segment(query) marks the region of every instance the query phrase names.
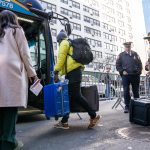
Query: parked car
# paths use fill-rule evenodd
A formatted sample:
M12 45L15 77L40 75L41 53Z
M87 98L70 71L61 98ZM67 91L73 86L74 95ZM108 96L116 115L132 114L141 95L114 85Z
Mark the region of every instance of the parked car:
M97 85L98 91L100 97L105 97L106 84L104 82L97 80L99 79L91 75L83 75L82 79L82 83L81 86L86 86ZM111 97L114 97L116 94L115 88L112 84L110 85L111 91L110 89L111 93Z

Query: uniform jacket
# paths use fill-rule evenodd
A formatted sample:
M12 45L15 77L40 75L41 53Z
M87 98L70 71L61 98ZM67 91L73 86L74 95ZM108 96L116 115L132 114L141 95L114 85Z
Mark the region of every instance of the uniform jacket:
M145 69L146 71L150 71L150 58L149 58L145 65Z
M123 73L123 71L125 71L130 75L140 75L142 71L142 63L139 56L138 55L135 51L131 51L131 55L130 55L125 51L121 53L120 53L117 59L116 64L116 66L117 72L118 70L121 76Z
M13 35L15 29L10 28L6 28L8 29L5 29L5 34L4 38L1 39L0 44L0 107L26 107L27 105L27 101L28 81L28 77L31 77L36 75L36 73L32 66L29 50L26 38L25 37L23 30L20 28L16 28L16 33L17 34Z
M55 66L55 71L59 71L60 75L65 75L65 74L70 72L75 69L81 66L83 69L84 67L85 66L81 64L76 62L70 55L74 54L73 53L73 49L70 45L69 41L66 39L67 40L63 40L60 44L59 50L58 54L57 63Z

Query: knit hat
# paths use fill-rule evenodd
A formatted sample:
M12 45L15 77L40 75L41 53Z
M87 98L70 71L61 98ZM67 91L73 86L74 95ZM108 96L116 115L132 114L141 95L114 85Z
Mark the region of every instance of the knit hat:
M57 36L57 42L60 43L63 39L67 38L67 33L63 30L61 30Z

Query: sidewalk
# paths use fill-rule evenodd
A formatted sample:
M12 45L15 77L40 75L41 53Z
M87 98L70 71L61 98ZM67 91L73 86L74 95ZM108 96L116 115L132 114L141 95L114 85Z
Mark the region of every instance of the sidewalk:
M129 123L128 118L128 114L124 114L121 107L112 110L111 108L115 101L100 101L100 113L103 117L101 123L93 130L88 130L87 127L89 120L88 114L80 114L83 119L81 121L76 114L71 114L69 123L71 128L68 130L54 129L52 124L55 124L55 120L45 120L45 116L41 115L29 117L23 117L20 121L17 126L17 132L18 138L24 142L24 150L126 150L130 149L137 150L149 150L150 144L150 128L143 127ZM121 135L118 134L118 130Z

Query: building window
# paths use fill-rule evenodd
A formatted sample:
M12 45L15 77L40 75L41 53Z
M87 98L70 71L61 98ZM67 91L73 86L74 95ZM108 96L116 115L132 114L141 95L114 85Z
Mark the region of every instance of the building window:
M57 10L56 9L56 5L50 4L50 2L47 6L47 9L52 10L50 11L56 12Z
M108 5L113 6L114 4L113 0L106 0L104 1L106 5Z
M55 52L57 49L57 42L53 42L53 47Z
M131 31L132 31L132 29L131 25L128 24L127 27L128 25L128 30Z
M95 47L102 47L102 42L100 41L89 38L86 37L87 40L89 44L90 45L94 48Z
M69 15L68 10L67 10L63 8L61 8L61 13L68 16Z
M71 33L70 38L73 40L78 38L82 38L81 37L80 35L72 34Z
M124 47L120 47L122 53L124 51Z
M119 29L118 30L119 34L122 36L126 35L125 34L125 30Z
M130 2L126 1L126 7L129 7L129 3Z
M73 22L70 22L71 24L72 29L75 30L81 31L81 25Z
M122 44L126 42L127 41L123 38L120 38L120 43L122 43Z
M123 8L121 4L117 3L116 2L116 7L118 10L122 10Z
M63 3L68 4L68 0L59 0Z
M94 68L94 70L97 70L104 69L104 64L99 62L93 62Z
M115 12L115 10L114 9L109 7L105 5L103 5L102 8L105 12L105 13L113 15Z
M132 33L129 33L129 38L132 39L133 39L133 37Z
M80 14L69 10L61 7L61 8L60 12L65 15L69 16L71 18L79 19L80 21Z
M44 8L52 11L54 12L58 11L56 9L56 5L50 3L40 0L41 4L43 7Z
M129 15L130 14L130 10L128 9L126 9L126 11Z
M122 0L118 0L118 3L122 3Z
M56 19L52 19L51 21L50 19L50 24L52 25L57 24L57 20Z
M101 31L95 29L85 26L84 29L85 32L92 35L93 37L94 35L97 36L101 37Z
M111 33L116 32L116 27L113 26L106 23L102 22L102 27L110 32L113 32Z
M107 60L108 58L109 62L113 62L111 63L116 62L116 60L117 56L113 54L105 53L106 57Z
M102 53L103 52L99 51L92 50L92 51L94 58L94 59L101 58L102 58Z
M118 50L118 46L108 43L104 42L104 48L113 52L119 51Z
M117 41L117 36L107 33L103 32L104 38L110 40L110 42L114 42Z
M91 8L84 5L83 6L83 11L90 13L92 15L99 16L99 11Z
M131 18L127 16L127 19L128 23L131 23Z
M74 7L80 9L80 3L70 0L71 4L72 2L72 7Z
M86 16L84 16L84 21L90 23L91 23L92 27L93 25L100 26L100 21L97 20Z
M118 20L118 24L120 27L124 27L124 22L120 20Z
M106 21L115 23L115 18L103 13L103 19L107 20Z
M123 19L124 18L123 13L116 11L118 12L116 12L119 19Z
M57 35L57 30L56 29L52 29L51 27L51 32L52 36L56 37Z

